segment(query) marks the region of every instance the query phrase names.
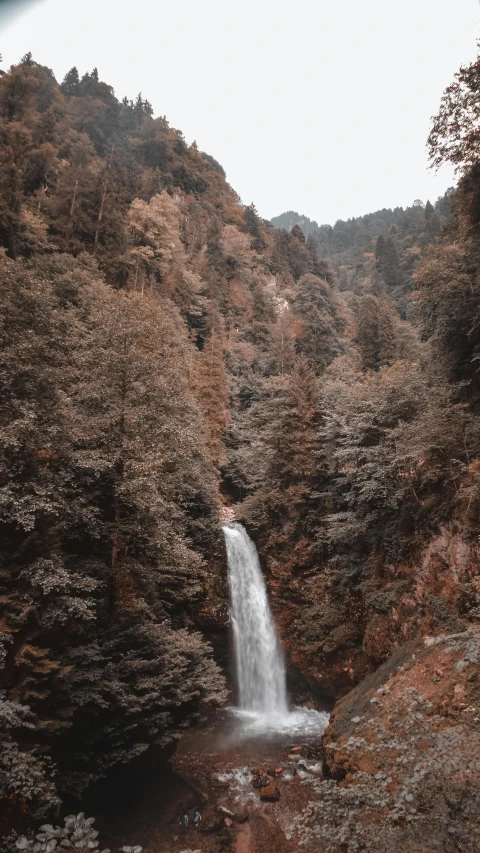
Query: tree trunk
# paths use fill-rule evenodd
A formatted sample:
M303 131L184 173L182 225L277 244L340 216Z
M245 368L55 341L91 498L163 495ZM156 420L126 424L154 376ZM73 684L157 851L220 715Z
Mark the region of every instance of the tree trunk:
M75 184L74 191L71 204L69 213L69 217L70 225L73 217L74 210L76 199L78 184L79 183L78 179L76 179Z
M118 495L118 485L122 482L124 475L123 444L124 444L125 428L126 381L124 375L122 384L119 429L119 456L115 468L115 473L113 503L114 514L112 535L111 556L111 586L109 600L109 608L108 621L111 621L117 608L117 580L119 564L124 550L124 545L122 541L121 528L121 512L120 503Z
M98 244L100 227L103 216L104 207L109 181L109 174L111 169L114 149L114 145L112 142L112 146L109 160L107 166L107 172L103 189L97 221L94 237L93 248L92 254L95 256Z

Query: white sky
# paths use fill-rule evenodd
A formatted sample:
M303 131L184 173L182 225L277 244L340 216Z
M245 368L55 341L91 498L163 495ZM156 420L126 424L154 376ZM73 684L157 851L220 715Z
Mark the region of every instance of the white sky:
M323 223L371 212L382 207L407 206L416 198L433 200L454 182L452 170L446 168L436 177L428 171L425 144L431 116L436 113L442 93L459 66L476 58L476 39L480 34L480 6L478 0L275 0L107 0L44 0L3 22L1 44L5 69L30 50L35 60L52 68L59 82L74 64L81 74L97 65L101 79L113 86L117 97L134 97L139 91L152 102L156 115L162 115L223 165L229 181L247 204L253 201L265 219L291 208Z

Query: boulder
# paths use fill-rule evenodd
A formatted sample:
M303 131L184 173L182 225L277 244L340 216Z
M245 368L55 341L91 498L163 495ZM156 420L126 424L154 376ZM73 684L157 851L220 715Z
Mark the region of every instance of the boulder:
M271 776L264 774L259 774L254 776L251 783L254 788L263 788L271 784L273 780Z
M267 786L260 789L260 797L262 801L278 801L280 798L280 791L275 785L271 784Z
M235 817L235 813L224 805L218 805L218 811L219 811L227 817L232 819Z
M209 814L211 815L204 815L202 822L200 826L200 831L203 833L216 833L220 831L223 827L223 823L224 817L221 815Z

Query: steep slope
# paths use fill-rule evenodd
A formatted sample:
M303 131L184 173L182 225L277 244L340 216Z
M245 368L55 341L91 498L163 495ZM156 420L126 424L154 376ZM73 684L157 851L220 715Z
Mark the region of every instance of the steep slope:
M459 850L472 852L478 849L480 832L478 819L480 766L478 657L480 648L478 627L458 634L430 637L403 650L339 703L324 740L327 780L311 779L309 805L294 820L290 833L308 850L327 851L368 849L380 853L396 850L448 853Z

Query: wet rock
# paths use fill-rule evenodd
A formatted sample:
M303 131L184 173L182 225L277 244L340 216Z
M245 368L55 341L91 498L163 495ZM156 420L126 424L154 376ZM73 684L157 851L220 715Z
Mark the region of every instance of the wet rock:
M272 776L266 775L255 775L252 780L252 786L257 789L267 787L273 780Z
M225 815L229 818L233 819L235 817L235 813L224 805L218 805L218 811L219 811L224 815Z
M273 768L268 768L266 771L265 775L269 777L272 781L276 776L281 775L284 770L284 766L280 766L278 767Z
M280 798L280 793L279 788L272 784L262 788L260 791L260 797L262 801L278 801Z

